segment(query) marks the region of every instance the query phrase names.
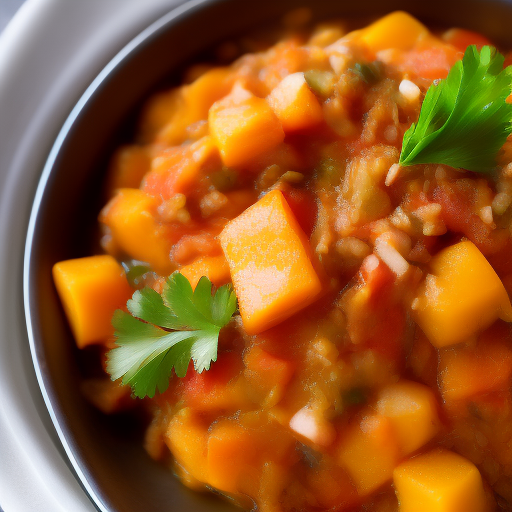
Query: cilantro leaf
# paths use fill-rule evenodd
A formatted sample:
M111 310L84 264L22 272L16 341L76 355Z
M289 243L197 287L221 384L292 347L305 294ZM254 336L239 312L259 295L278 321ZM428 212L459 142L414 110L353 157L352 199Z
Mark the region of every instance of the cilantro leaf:
M194 291L189 282L182 274L176 272L167 278L162 295L150 288L135 291L132 297L127 303L128 313L117 309L112 320L115 329L116 347L109 352L107 358L107 369L113 380L122 378L122 382L131 386L135 395L141 398L146 396L153 397L157 390L161 393L167 389L173 370L178 377L184 377L191 359L197 372L210 369L211 362L217 359L218 338L221 328L227 324L236 310L237 304L236 297L230 285L221 286L212 296L212 284L206 276L201 278Z
M467 48L463 58L452 67L446 79L431 85L427 92L421 108L418 122L413 124L405 134L399 162L400 166L435 163L477 172L489 172L495 168L497 155L512 130L512 104L505 102L512 90L512 67L503 68L504 58L495 48L484 46L479 53L473 44Z

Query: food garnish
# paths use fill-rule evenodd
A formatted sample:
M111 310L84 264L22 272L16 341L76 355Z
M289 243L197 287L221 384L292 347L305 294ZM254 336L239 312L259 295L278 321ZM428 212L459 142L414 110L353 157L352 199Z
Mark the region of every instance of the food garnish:
M111 350L108 355L107 369L113 380L122 379L123 384L130 385L135 395L140 398L147 396L153 397L157 389L161 393L167 389L173 368L178 377L185 377L191 359L198 374L210 368L210 364L217 359L218 338L221 329L229 322L237 307L236 297L230 285L219 287L212 296L212 284L207 277L201 277L194 291L187 279L177 271L168 277L161 295L149 287L136 291L127 303L128 313L117 309L112 321L114 326L117 347Z
M450 70L447 78L431 85L426 94L417 123L413 123L404 136L402 149L399 162L401 166L435 163L476 172L490 172L496 167L496 155L512 131L512 104L505 102L512 89L512 67L503 68L504 56L491 46L484 46L480 51L472 44L467 49L462 60L457 62Z

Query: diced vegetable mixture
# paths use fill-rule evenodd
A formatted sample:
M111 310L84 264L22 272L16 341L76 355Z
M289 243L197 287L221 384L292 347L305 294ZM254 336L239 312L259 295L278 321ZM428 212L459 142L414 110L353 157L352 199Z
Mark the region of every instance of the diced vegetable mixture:
M487 512L512 510L512 236L512 67L483 35L456 28L436 34L405 12L394 12L364 28L348 31L344 22L325 23L308 32L285 30L282 40L272 46L246 41L254 49L226 67L195 66L188 71L186 84L151 97L144 108L136 141L119 149L113 157L106 182L110 199L99 215L105 254L56 263L54 280L79 349L97 351L104 375L84 378L83 393L98 408L108 414L138 406L151 413L144 444L149 456L170 465L186 485L199 490L214 489L244 507L262 512ZM287 16L288 24L302 20L304 11ZM235 45L225 44L222 52L229 55Z

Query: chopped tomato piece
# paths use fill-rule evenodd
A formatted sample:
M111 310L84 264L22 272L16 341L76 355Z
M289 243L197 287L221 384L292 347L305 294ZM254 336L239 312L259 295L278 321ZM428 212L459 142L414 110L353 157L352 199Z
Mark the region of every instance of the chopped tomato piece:
M459 28L453 28L443 33L442 39L446 42L452 45L463 53L469 45L475 45L479 50L483 46L492 44L486 37L476 32Z

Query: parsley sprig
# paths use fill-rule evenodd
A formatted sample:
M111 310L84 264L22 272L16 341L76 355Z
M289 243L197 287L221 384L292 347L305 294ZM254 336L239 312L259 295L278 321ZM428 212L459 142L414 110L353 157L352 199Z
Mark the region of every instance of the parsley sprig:
M229 322L237 307L236 297L230 285L221 286L212 296L212 284L206 276L201 278L194 291L186 277L176 271L168 278L161 295L149 287L136 291L127 303L128 313L118 309L115 313L112 322L115 329L116 347L109 352L107 362L107 369L114 381L122 377L122 383L130 385L135 395L141 398L146 396L153 397L156 391L163 392L167 389L173 369L178 377L185 377L191 358L197 372L208 370L212 361L216 361L219 332Z
M418 121L405 133L399 163L403 166L432 163L448 165L452 167L478 172L489 172L495 168L497 155L512 130L512 104L505 102L512 89L512 67L503 68L504 58L495 48L484 46L480 51L473 45L468 47L462 60L457 62L451 69L446 79L433 84L428 90L422 105Z

